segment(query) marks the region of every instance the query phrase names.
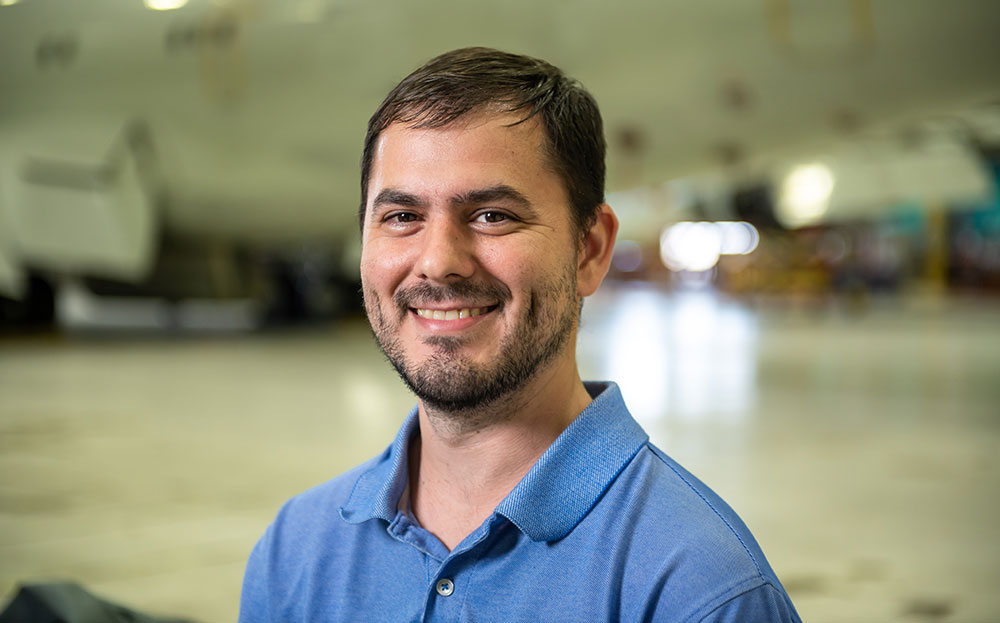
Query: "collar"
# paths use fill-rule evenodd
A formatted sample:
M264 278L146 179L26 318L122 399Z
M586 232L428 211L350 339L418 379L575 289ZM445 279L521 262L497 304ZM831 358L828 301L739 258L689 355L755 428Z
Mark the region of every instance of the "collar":
M533 541L553 541L566 536L586 515L617 475L648 440L648 436L628 412L617 384L611 382L584 383L593 400L557 438L525 476L496 508L495 513L506 517ZM391 446L359 477L347 502L341 510L342 517L352 524L376 518L391 522L397 514L398 501L406 486L408 442L418 429L417 410L413 408Z

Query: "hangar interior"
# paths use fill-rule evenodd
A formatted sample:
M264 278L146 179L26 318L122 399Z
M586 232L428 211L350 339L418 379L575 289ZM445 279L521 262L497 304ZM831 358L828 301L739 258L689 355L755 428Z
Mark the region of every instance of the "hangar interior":
M367 118L392 86L423 60L454 47L485 45L546 58L586 85L601 106L608 143L608 201L622 222L606 284L584 304L577 350L584 377L614 380L654 442L728 500L754 532L805 621L993 621L1000 618L1000 542L994 522L1000 506L1000 166L1000 4L991 1L731 0L703 3L523 1L475 5L445 0L372 4L351 0L0 0L0 591L8 597L24 582L71 579L113 602L209 622L235 619L246 556L284 500L381 452L414 402L374 344L358 300L358 163Z

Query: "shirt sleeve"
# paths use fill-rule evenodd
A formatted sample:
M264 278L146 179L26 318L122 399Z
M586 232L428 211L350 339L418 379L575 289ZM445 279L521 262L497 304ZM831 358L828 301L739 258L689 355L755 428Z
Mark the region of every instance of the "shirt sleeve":
M784 591L777 589L771 584L764 584L749 591L742 593L723 603L702 618L699 623L801 623L799 616Z

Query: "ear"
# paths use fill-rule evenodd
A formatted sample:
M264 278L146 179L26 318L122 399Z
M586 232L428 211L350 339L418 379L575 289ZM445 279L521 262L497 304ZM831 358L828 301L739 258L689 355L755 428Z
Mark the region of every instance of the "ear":
M577 286L577 297L585 297L593 294L601 283L609 268L619 224L616 216L608 204L602 204L593 225L584 237L578 259Z

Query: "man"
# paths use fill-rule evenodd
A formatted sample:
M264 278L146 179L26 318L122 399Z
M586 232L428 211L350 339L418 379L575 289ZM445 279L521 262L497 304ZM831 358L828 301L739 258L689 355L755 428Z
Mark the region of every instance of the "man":
M378 344L420 402L384 454L287 502L252 553L244 582L240 619L245 623L261 621L798 621L795 610L747 528L723 501L654 446L629 414L614 383L582 383L575 362L575 340L581 300L595 291L607 271L618 223L603 199L605 145L598 107L584 89L545 61L474 47L446 53L413 72L390 93L370 121L362 159L361 268L365 307Z

